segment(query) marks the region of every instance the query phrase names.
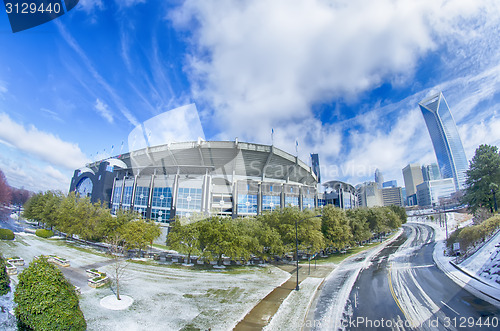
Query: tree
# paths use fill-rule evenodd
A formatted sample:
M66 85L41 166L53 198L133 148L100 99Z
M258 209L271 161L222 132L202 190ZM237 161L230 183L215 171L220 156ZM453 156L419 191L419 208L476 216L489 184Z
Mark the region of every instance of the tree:
M500 157L497 146L485 145L480 145L476 150L468 169L466 173L465 191L462 202L468 205L470 211L475 215L480 208L493 209L493 198L490 186L489 184L500 185Z
M282 255L284 251L283 243L277 230L262 222L261 218L257 217L255 218L248 217L236 220L236 225L240 230L243 244L245 245L245 249L255 255L260 257L265 260L266 260L275 255Z
M386 207L388 208L394 212L398 217L400 221L401 224L405 224L407 221L407 216L405 208L400 206L395 205L391 205Z
M117 300L121 300L120 295L120 289L121 283L125 274L126 269L128 265L128 262L125 258L125 249L123 246L123 240L117 232L111 236L107 238L107 243L109 244L108 253L113 262L109 265L112 271L112 278L115 283L116 287L116 296Z
M170 248L175 250L181 253L188 254L187 264L191 262L191 255L199 252L199 237L200 235L198 223L193 223L185 225L181 225L180 221L175 221L172 226L169 232L167 240L167 244Z
M245 249L241 244L240 232L231 219L217 216L199 222L200 230L200 248L203 247L203 255L208 258L212 258L218 261L218 265L222 265L222 259L224 255L232 258L237 259L246 254Z
M322 232L327 242L328 246L332 247L338 250L342 249L348 245L352 241L353 237L349 223L345 213L343 209L337 208L331 205L328 205L323 208L322 224L321 226Z
M144 220L135 220L127 223L122 226L119 231L121 235L121 237L125 242L126 247L130 249L134 249L135 248L139 249L139 252L147 247L155 239L161 235L161 231L158 225L153 222L148 222Z
M120 209L115 216L111 216L108 208L102 207L103 208L101 217L101 221L98 227L98 231L102 237L106 238L110 238L117 234L124 225L135 219L139 218L139 213L128 210L124 210Z
M2 296L10 292L10 279L8 273L7 275L6 264L5 260L2 255L1 253L0 256L0 296Z
M84 213L84 208L82 208L82 204L80 204L80 208L78 208L78 198L73 191L62 200L58 209L57 210L57 229L65 233L70 237L78 233L81 223L85 223L86 221Z
M29 266L18 277L19 281L14 294L14 300L17 305L15 309L15 314L17 318L20 329L45 330L85 330L87 326L82 312L79 306L79 300L73 287L64 277L61 271L56 267L48 262L45 257L40 257L32 261Z
M57 217L57 212L62 200L63 200L64 196L61 191L47 191L43 197L43 207L41 208L39 217L41 222L45 224L46 227L50 227L50 229L57 225L58 218Z
M23 188L20 189L11 187L12 197L12 201L10 202L14 205L21 206L25 204L29 199L32 195L33 193Z
M11 204L11 189L7 182L6 178L3 172L0 169L0 219L8 217L9 213L9 210L5 207Z
M358 208L354 209L346 210L346 215L349 220L349 224L353 237L354 242L360 244L364 241L368 240L372 237L372 233L370 231L369 225L367 221L367 210L363 208Z
M40 223L42 211L44 206L44 194L40 192L31 197L24 205L23 217L29 220L34 220Z

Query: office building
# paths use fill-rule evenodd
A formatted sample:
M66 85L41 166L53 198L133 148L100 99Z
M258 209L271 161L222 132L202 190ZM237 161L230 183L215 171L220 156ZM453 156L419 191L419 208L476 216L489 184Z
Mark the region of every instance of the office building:
M445 179L426 181L424 183L417 185L417 198L419 206L434 206L439 204L440 199L448 198L456 192L455 185L453 178L447 178Z
M421 101L419 104L431 138L440 172L442 178L453 178L455 185L457 191L463 188L465 183L465 172L468 167L468 163L458 131L453 117L446 101L441 92Z
M441 178L438 165L435 163L433 163L429 165L424 165L422 166L422 170L423 180L426 181L436 180L441 179Z
M374 182L365 182L367 183L360 184L356 186L356 190L358 199L358 203L360 207L366 207L383 206L383 202L382 191L378 187L378 183Z
M424 182L420 164L408 164L402 171L405 184L406 194L406 203L409 207L417 204L417 198L416 193L417 191L416 186Z
M333 205L336 207L344 209L352 209L358 207L358 199L355 187L350 184L340 181L333 180L335 181L329 181L323 184L325 189L325 193L318 193L318 206L320 207L329 204Z
M403 195L401 187L386 187L388 188L383 188L381 191L382 194L383 206L388 206L393 205L400 206L404 206L404 202L405 198Z
M374 177L379 189L381 189L383 186L384 178L382 174L379 170L380 169L376 169Z
M387 181L383 183L382 188L393 188L397 187L397 181L395 180L390 180L392 181Z

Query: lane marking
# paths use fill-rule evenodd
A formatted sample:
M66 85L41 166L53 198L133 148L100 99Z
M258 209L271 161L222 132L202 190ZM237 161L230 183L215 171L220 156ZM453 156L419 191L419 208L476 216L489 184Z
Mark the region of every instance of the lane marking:
M458 315L460 315L459 313L452 308L447 304L445 302L441 301L442 304L451 310Z
M390 271L391 271L392 264L389 263L388 274L388 281L390 290L393 297L398 307L401 311L407 320L410 321L411 325L415 325L412 320L406 313L401 306L400 302L399 301L396 296L395 292L393 288L392 283Z
M409 269L427 268L436 266L433 264L429 265L413 266L407 266L395 267L392 269Z

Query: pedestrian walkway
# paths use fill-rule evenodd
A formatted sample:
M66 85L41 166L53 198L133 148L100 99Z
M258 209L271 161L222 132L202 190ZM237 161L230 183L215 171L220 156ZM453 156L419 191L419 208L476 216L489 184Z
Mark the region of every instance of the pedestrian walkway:
M290 278L280 286L276 288L272 291L263 299L246 315L244 319L239 322L234 329L239 331L250 330L259 330L265 327L278 310L283 301L287 298L290 293L295 290L297 284L296 273L296 265L284 265L278 267L290 273ZM301 282L308 277L325 278L334 269L334 265L326 265L310 266L301 264L299 267L299 288Z

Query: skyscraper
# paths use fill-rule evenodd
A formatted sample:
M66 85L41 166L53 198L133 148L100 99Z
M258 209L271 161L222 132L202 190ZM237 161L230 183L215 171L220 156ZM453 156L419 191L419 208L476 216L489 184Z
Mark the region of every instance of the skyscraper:
M426 181L437 180L441 179L439 168L437 164L436 163L432 163L432 164L422 166L422 171L424 183Z
M417 200L416 193L417 191L416 186L424 182L423 178L420 164L408 164L402 171L405 184L407 203L410 206L417 204Z
M423 100L419 104L433 144L439 168L442 178L453 178L455 182L455 186L456 190L463 189L465 182L465 172L468 167L468 163L458 131L454 119L442 93L441 92Z
M382 174L379 170L380 169L376 169L375 174L375 181L377 184L379 189L381 189L383 186L384 178Z

